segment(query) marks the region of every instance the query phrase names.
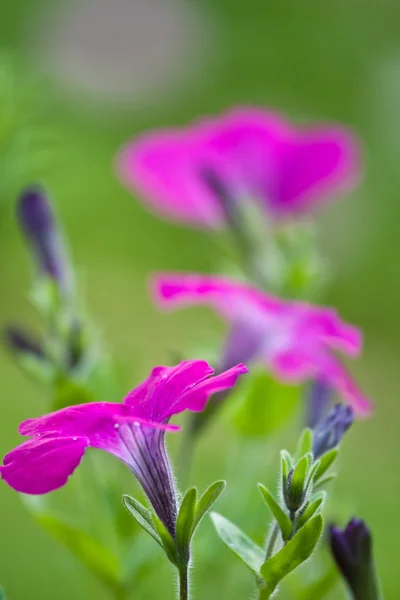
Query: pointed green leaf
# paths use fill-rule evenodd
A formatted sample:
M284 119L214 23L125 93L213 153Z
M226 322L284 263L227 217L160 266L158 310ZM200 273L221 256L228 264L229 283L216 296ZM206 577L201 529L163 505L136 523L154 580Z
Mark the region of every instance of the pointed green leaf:
M338 448L334 448L324 454L320 458L320 465L315 477L316 482L320 480L336 459L338 455Z
M321 507L325 499L326 495L325 493L322 493L308 505L306 509L300 517L297 524L299 528L301 527L314 516L314 515Z
M217 532L222 541L236 554L255 575L259 577L261 565L263 564L265 556L265 551L252 540L241 530L231 522L220 514L212 512L211 517Z
M265 487L260 483L258 483L258 487L265 501L272 513L278 523L282 533L283 540L287 540L290 538L292 530L292 525L291 521L289 517L283 510L266 487Z
M282 492L283 496L286 496L287 488L287 482L288 474L292 467L292 459L290 455L286 450L282 450L280 454L281 456L281 478Z
M144 506L134 498L124 493L123 498L123 502L127 510L142 528L153 537L154 540L163 548L163 544L161 539L154 524L152 512Z
M320 460L317 460L312 466L309 472L308 478L306 486L307 490L312 490L313 485L320 466Z
M292 511L295 511L299 509L304 499L305 491L305 481L307 472L309 465L308 457L305 456L299 460L295 468L288 484L288 488L285 500L288 508Z
M156 527L158 533L162 541L162 546L168 558L174 565L179 567L180 563L176 543L174 539L168 531L162 521L158 518L156 514L153 514L153 520Z
M292 456L290 454L287 450L281 450L280 454L282 459L284 460L287 465L287 469L288 471L292 468L293 464Z
M332 473L323 478L318 481L317 485L314 486L314 491L316 491L320 489L328 483L335 479L336 479L337 475L336 473Z
M177 518L176 533L176 538L177 544L181 557L186 564L189 559L189 552L190 542L196 510L197 502L197 488L191 488L186 494L181 504Z
M321 535L323 527L323 520L321 515L316 515L302 527L290 541L275 555L267 560L261 567L261 574L266 583L265 594L272 594L281 580L308 559L312 554Z
M197 527L201 520L204 516L210 509L215 503L226 486L226 482L221 480L215 482L207 488L200 498L198 502L193 523L192 530L191 534L193 535Z
M97 576L101 580L108 585L115 587L119 581L119 565L117 559L108 548L76 527L60 520L56 517L49 514L37 513L33 513L40 525L55 537L57 538Z
M297 458L300 458L305 455L312 451L313 441L313 431L309 428L305 428L300 437L296 453Z

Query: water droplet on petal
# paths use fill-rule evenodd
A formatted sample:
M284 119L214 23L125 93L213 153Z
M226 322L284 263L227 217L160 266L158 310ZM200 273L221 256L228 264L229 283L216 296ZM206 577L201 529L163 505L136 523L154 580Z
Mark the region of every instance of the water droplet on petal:
M117 429L121 426L120 425L119 423L115 423L114 426L115 429Z
M71 438L74 440L72 441L75 441L79 438L76 437Z

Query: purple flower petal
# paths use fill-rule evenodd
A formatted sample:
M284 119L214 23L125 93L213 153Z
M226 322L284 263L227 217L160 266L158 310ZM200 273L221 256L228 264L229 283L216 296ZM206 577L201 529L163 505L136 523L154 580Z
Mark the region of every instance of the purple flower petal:
M201 410L211 394L234 385L239 375L247 370L242 364L218 376L207 379L214 371L205 361L185 361L175 367L156 367L147 380L130 393L123 403L91 403L73 406L37 418L25 420L20 426L19 433L33 437L9 453L0 469L1 477L17 491L33 494L47 493L62 486L78 465L87 447L99 448L114 455L127 465L137 478L159 517L173 536L175 535L177 511L176 493L170 466L165 447L165 432L178 429L173 425L166 424L170 416L184 410Z
M88 445L88 440L83 437L60 437L34 438L27 441L8 453L4 459L4 466L0 466L1 477L12 487L17 491L28 494L43 494L62 487L79 464Z
M315 306L304 302L288 301L277 298L241 282L218 277L189 274L162 273L152 276L151 289L153 297L158 306L165 309L172 309L190 305L207 305L213 308L232 325L239 322L243 325L247 322L251 336L257 328L263 336L263 342L260 346L257 339L257 355L278 379L288 382L301 382L305 380L319 378L338 392L354 409L358 414L367 415L371 409L371 404L358 387L334 353L337 349L351 356L357 356L360 352L362 345L361 333L357 328L342 321L334 309Z
M196 360L198 361L184 361L175 367L157 367L153 370L148 379L126 397L124 402L133 408L135 413L145 419L163 422L167 420L173 415L187 409L193 411L202 411L210 395L218 391L232 387L240 374L247 372L247 368L242 365L238 365L226 373L213 377L208 377L215 372L206 361Z
M228 111L220 117L203 120L187 128L166 130L150 133L128 144L118 157L118 170L126 186L147 201L154 210L171 219L205 227L220 227L224 221L224 213L216 196L201 176L205 169L212 171L230 194L240 201L255 200L270 214L279 217L311 210L334 194L345 191L354 185L359 171L358 147L354 138L344 127L326 126L309 129L297 129L275 113L251 107L244 107Z

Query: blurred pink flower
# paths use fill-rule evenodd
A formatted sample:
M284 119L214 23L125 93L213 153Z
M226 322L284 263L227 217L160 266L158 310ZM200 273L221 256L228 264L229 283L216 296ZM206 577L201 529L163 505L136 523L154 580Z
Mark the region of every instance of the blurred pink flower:
M165 431L179 428L167 423L172 416L185 410L202 411L211 395L234 386L238 377L248 371L244 365L240 365L211 378L214 371L205 360L185 361L174 367L159 366L154 368L149 377L129 394L121 404L100 402L72 406L41 417L25 421L20 425L19 432L31 438L7 454L0 469L1 477L17 491L29 494L43 494L63 486L79 464L87 447L94 447L107 451L126 463L141 484L156 512L170 532L174 535L176 518L176 496L170 466L165 447Z
M163 309L173 309L188 305L208 305L215 309L232 327L229 343L223 359L224 369L232 360L245 355L247 360L261 360L276 378L285 382L299 382L317 378L331 387L350 404L356 413L366 416L371 410L371 404L350 376L334 352L338 350L352 357L358 356L362 347L362 337L359 329L342 321L334 309L316 306L305 302L288 301L275 297L241 282L220 277L192 274L160 273L153 276L151 283L153 296L158 306Z
M252 200L258 202L267 213L277 218L284 217L312 210L332 195L344 192L353 186L358 176L358 150L356 140L347 129L331 125L300 129L294 127L277 114L253 107L243 107L228 111L219 117L200 121L187 128L161 130L146 134L129 143L118 156L118 171L125 185L150 205L154 211L170 219L205 227L220 227L225 221L224 209L217 194L204 175L210 172L235 202Z

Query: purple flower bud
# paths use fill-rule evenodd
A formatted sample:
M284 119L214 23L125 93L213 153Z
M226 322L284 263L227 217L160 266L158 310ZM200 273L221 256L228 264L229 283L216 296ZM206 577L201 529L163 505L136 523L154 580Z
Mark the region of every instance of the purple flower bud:
M329 529L331 551L335 561L342 575L346 581L350 589L355 600L378 600L380 596L376 577L372 551L372 538L367 526L363 521L356 518L353 518L342 532L337 526L331 526Z
M21 227L31 248L39 272L46 275L56 281L59 287L64 290L68 287L69 279L69 270L60 236L51 208L50 204L42 190L37 187L30 187L25 190L20 197L17 206L17 215Z
M4 338L6 345L13 353L17 355L25 353L33 355L38 358L44 359L45 355L42 347L39 341L33 337L24 330L18 327L10 326L4 330Z
M307 410L306 422L308 427L313 428L322 420L328 409L332 395L332 388L321 379L317 379L312 382L308 395Z
M314 459L316 459L339 444L344 434L354 421L354 413L351 407L340 404L336 404L325 418L317 424L313 431L314 435L313 450Z

